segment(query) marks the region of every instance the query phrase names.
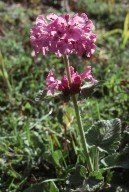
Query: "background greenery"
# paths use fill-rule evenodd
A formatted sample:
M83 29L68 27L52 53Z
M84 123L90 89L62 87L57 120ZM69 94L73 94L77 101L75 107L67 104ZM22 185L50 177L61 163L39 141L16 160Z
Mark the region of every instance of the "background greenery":
M59 0L57 1L52 0L48 1L33 0L25 1L16 0L14 1L0 1L0 75L0 149L0 192L11 192L48 191L52 192L63 191L71 191L72 188L77 190L77 188L81 183L86 171L82 165L85 165L85 159L83 155L80 139L78 136L72 103L62 102L59 98L51 100L35 102L35 98L39 97L39 90L45 89L45 79L49 70L52 69L59 78L64 70L61 59L52 54L44 56L39 55L38 58L34 58L34 54L29 40L30 34L30 29L34 24L37 15L51 12L58 13L63 13L69 9L73 12L85 12L93 22L95 26L94 30L97 35L97 48L95 54L90 58L85 57L81 58L74 55L70 57L70 63L81 73L84 69L86 65L92 65L92 69L95 76L99 81L93 92L85 99L79 103L83 120L85 131L89 129L94 122L98 120L120 118L122 122L122 134L128 133L129 120L129 62L128 58L129 52L129 5L128 1L110 0L106 1L98 0L69 0L69 7L64 7ZM129 176L128 165L125 169L115 170L107 172L105 177L107 187L112 178L114 179L112 183L118 182L123 191L129 189L127 178ZM129 143L128 134L121 142L118 150L122 149ZM118 185L114 184L109 190L119 191ZM33 189L27 189L32 184L36 184ZM44 182L48 179L51 182ZM115 177L117 174L117 182Z

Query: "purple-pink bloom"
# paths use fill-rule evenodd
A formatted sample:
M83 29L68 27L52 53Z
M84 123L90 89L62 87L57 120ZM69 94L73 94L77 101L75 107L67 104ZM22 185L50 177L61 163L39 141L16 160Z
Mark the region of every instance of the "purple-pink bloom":
M87 55L87 57L90 57L93 52L94 52L96 47L94 43L96 40L96 36L92 31L93 24L91 20L90 21L85 13L79 14L75 14L71 17L70 14L66 14L58 16L52 13L45 17L48 19L45 19L43 15L41 15L37 17L35 26L31 29L31 35L30 40L33 46L35 52L35 56L41 52L45 56L49 51L54 53L58 56L68 55L72 53L75 53L79 55Z
M49 71L49 73L46 80L47 80L47 86L48 94L50 95L54 95L54 90L59 88L60 81L56 79L52 72L53 71Z
M76 73L74 69L71 65L70 67L70 71L71 77L72 82L70 86L69 83L69 82L66 75L65 74L63 75L61 80L57 80L55 76L53 75L52 71L49 72L46 81L47 79L47 85L48 95L54 95L54 91L56 90L60 90L61 91L65 94L74 94L79 93L81 89L82 81L83 79L87 79L91 81L94 84L98 83L97 82L97 80L95 80L92 74L91 70L91 66L87 66L83 73L80 76L77 71Z

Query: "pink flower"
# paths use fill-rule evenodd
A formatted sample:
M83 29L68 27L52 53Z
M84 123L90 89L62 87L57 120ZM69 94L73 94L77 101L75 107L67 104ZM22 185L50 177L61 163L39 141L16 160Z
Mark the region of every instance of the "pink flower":
M54 91L56 90L60 90L61 91L66 95L70 94L74 94L79 93L81 89L82 81L83 79L87 79L91 81L94 84L98 83L97 82L97 80L95 80L92 74L91 70L91 66L87 66L83 73L80 75L79 76L78 72L75 72L73 67L71 65L70 68L71 78L72 82L70 86L66 75L63 75L62 79L61 81L56 79L56 78L53 74L51 70L48 75L46 81L47 79L47 85L48 95L54 95Z
M54 90L59 88L60 81L57 80L53 74L52 71L49 71L49 73L46 80L47 80L47 86L48 94L50 95L54 95Z
M45 56L49 51L54 53L58 56L68 55L74 52L75 53L79 55L83 55L84 54L90 57L93 52L94 52L96 47L94 43L96 40L96 36L92 31L93 24L92 21L90 21L85 13L81 14L74 14L74 15L70 17L70 15L66 14L58 16L52 13L47 16L47 21L42 15L38 16L36 20L36 24L31 30L31 35L30 40L33 46L35 52L35 56L41 52Z

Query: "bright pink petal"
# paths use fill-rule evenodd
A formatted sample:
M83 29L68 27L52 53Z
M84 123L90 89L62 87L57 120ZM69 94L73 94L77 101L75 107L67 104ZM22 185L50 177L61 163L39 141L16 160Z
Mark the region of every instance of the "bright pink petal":
M83 73L80 75L82 79L85 79L89 77L90 74L91 76L91 66L87 66Z
M53 21L57 19L58 17L56 14L52 13L50 13L46 18L49 20Z
M66 14L63 16L62 14L63 19L64 17L67 23L68 23L70 18L70 14Z
M52 71L49 71L46 81L47 81L47 86L48 94L53 95L54 95L54 91L58 89L60 83L61 82L57 80L53 74Z
M88 44L86 52L87 57L90 57L95 51L96 45L94 44Z
M71 65L70 67L70 72L71 76L75 74L74 69Z
M86 14L80 14L82 15L76 14L75 13L69 22L70 25L76 25L81 27L82 25L83 27L84 23L85 25L88 20L88 16L87 18Z
M48 51L48 47L42 47L42 54L45 55L46 55L49 50Z
M75 26L76 27L73 27L69 28L67 32L66 33L66 39L70 40L71 41L75 41L79 40L82 34L82 30Z
M79 86L80 87L82 80L81 82L81 78L80 75L76 75L74 79L73 78L73 82L75 86Z
M47 24L47 23L43 15L39 15L36 20L36 25L39 25L37 24L44 26L48 25Z
M80 56L82 56L83 55L85 51L85 46L84 48L83 42L79 41L77 41L76 43L75 41L74 47L75 53L79 55Z
M66 40L61 40L63 41L59 41L57 44L58 49L60 54L63 55L67 55L71 53L72 49L72 44L70 43Z
M80 17L84 19L85 22L89 21L88 20L88 18L86 14L85 13L81 13L83 14L80 14Z
M95 84L98 82L96 79L95 80L91 71L91 66L87 66L83 73L79 76L81 76L81 79L87 79L91 80L92 83Z
M61 81L62 85L64 88L65 89L69 89L69 85L68 80L66 75L63 75L63 77Z

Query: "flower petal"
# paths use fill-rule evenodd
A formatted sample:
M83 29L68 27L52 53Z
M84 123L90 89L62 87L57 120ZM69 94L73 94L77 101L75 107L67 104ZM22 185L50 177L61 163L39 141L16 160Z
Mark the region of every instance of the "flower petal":
M57 80L53 74L52 71L49 71L46 81L47 81L47 86L48 94L50 95L54 95L54 91L58 89L60 83L61 82Z
M91 66L87 66L83 73L79 76L81 76L81 79L88 79L94 84L96 84L98 81L96 79L95 80L91 71Z
M53 21L57 19L59 17L56 15L57 14L51 13L47 15L49 16L45 17L49 20Z
M82 79L84 79L89 78L89 77L91 74L91 66L87 66L83 73L80 75Z

